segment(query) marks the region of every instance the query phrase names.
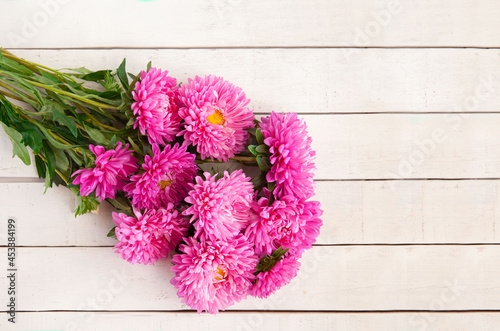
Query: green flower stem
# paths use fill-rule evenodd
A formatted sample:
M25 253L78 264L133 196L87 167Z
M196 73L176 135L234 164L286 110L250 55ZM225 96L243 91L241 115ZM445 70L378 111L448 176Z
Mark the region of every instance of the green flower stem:
M39 112L34 112L24 109L21 110L26 114L37 116L40 116L49 114L53 113L51 111ZM77 126L80 126L78 125L80 124L76 123ZM1 93L3 94L3 92L0 92Z
M13 54L2 48L0 48L0 52L1 52L3 56L25 66L34 72L40 75L39 70L40 70L50 74L54 74L60 77L61 78L65 78L70 80L76 83L76 81L73 77L69 75L50 68L39 64L28 61L18 57Z
M47 130L49 133L50 134L57 140L62 143L69 146L69 145L73 145L71 143L65 140L58 135L53 132L52 130L48 129Z
M58 135L56 134L50 129L46 127L39 122L33 119L22 112L20 112L20 114L35 125L39 127L42 131L43 132L45 132L49 134L56 140L65 145L69 146L73 145L71 143L65 140Z
M25 113L26 110L23 109L15 105L11 104L11 106L17 111L17 115L18 114L30 122L36 124L37 122L26 114Z
M256 157L254 156L235 156L228 159L242 162L256 162Z
M75 102L75 106L89 117L96 125L111 131L119 131L119 129L103 124L100 122L85 109L85 107L83 107L80 105L76 103Z
M61 177L68 186L69 182L70 184L68 176L64 175L61 171L56 168L55 167L55 172ZM45 156L40 153L36 154L38 156L46 163L47 163L47 158L46 160Z
M56 168L55 171L61 178L62 179L63 179L66 184L67 184L71 183L69 182L69 178L64 175L61 171Z
M252 156L235 156L228 159L230 160L242 162L251 162L256 163L256 157ZM208 163L225 163L225 162L217 160L213 160L213 161L207 158L206 159L202 159L199 157L197 157L196 160L201 162L199 162L199 164Z
M0 80L0 86L12 92L18 94L16 95L21 95L21 94L25 95L25 97L31 100L36 102L35 98L34 98L25 92L21 90L17 89L6 83ZM20 100L23 101L25 100Z
M0 90L0 94L4 95L5 96L19 101L23 101L23 99L15 95L14 95L2 90Z
M27 120L34 124L51 135L52 137L63 144L70 146L72 144L71 143L65 140L51 130L45 127L37 121L33 119L29 116L24 113L22 109L16 106L15 107L17 111L18 109L18 113Z
M37 74L40 74L39 70L35 66L31 64L27 61L23 59L19 58L3 48L0 48L0 51L1 55L18 63L28 68L32 71Z
M58 89L48 85L43 84L29 80L25 80L28 82L33 85L44 89L49 90L57 94L63 95L83 102L101 109L118 110L118 108L117 107L98 102L89 99L69 92Z
M27 113L37 115L44 114L42 113L36 113L30 112L26 110L15 105L12 105L15 110L16 110L18 114L28 121L37 126L43 131L45 131L50 134L53 138L64 144L69 146L72 145L71 143L62 138L51 130L43 125L38 121L32 118L25 113ZM80 148L72 148L75 152L83 155L84 151ZM84 129L78 124L77 122L77 126L81 129Z

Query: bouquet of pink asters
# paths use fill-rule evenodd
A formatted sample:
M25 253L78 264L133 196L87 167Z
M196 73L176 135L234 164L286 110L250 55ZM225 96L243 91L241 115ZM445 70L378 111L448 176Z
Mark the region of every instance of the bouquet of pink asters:
M117 70L90 71L84 68L56 70L21 59L1 48L0 61L0 122L13 144L13 151L27 166L33 160L27 148L31 149L39 177L44 178L47 189L53 184L66 186L78 196L77 215L96 210L104 199L117 210L112 215L115 226L107 236L115 236L118 241L114 248L120 257L131 263L151 264L170 255L174 276L171 281L182 301L199 312L216 313L249 296L266 298L296 276L300 266L299 258L315 242L322 224L320 203L309 199L314 195L314 153L304 122L293 113L284 114L273 112L256 120L243 90L217 76L196 77L181 85L165 71L149 66L137 76L126 72L125 59ZM243 165L250 177L242 169L227 171L234 163Z

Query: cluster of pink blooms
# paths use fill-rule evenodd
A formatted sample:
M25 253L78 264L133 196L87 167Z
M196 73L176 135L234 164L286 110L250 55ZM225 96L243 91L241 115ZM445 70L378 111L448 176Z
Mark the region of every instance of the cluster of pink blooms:
M212 76L196 77L181 85L166 72L152 67L148 72L141 72L133 93L134 102L131 106L135 119L134 127L149 140L151 152L139 161L133 150L119 142L114 149L107 150L103 147L90 145L90 150L95 156L95 166L74 172L73 184L80 185L80 196L95 195L99 200L114 199L118 193L129 200L132 207L131 212L113 213L117 243L114 250L129 263L152 264L172 253L172 283L184 303L200 312L216 313L247 297L266 298L295 277L299 269L301 255L315 242L322 224L320 202L308 200L314 195L314 156L305 123L293 113L283 114L273 112L255 124L254 114L248 107L249 101L242 90L219 77ZM226 161L246 151L251 137L249 132L260 129L270 165L265 174L265 180L273 185L255 188L251 178L241 170L219 173L202 172L196 162Z

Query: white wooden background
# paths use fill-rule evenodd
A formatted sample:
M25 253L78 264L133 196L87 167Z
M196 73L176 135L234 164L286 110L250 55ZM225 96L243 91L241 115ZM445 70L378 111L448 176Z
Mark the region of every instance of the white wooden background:
M324 207L324 225L316 246L303 257L301 273L292 283L267 300L247 300L216 316L198 315L180 302L172 286L169 260L154 266L133 266L118 258L111 248L115 242L105 236L112 225L109 207L99 215L71 216L76 201L65 188L53 188L43 195L43 185L36 177L35 170L11 158L11 144L4 134L0 133L0 308L6 311L7 291L6 221L13 216L18 224L18 312L16 325L7 324L7 314L0 314L0 330L176 330L180 329L253 330L498 330L500 311L500 149L500 2L493 0L460 1L452 0L281 0L141 1L1 0L0 5L0 45L27 59L57 68L86 66L92 69L116 68L125 56L130 72L139 72L150 60L182 81L195 75L218 74L245 89L257 114L266 114L272 110L298 112L307 121L317 154L317 197Z

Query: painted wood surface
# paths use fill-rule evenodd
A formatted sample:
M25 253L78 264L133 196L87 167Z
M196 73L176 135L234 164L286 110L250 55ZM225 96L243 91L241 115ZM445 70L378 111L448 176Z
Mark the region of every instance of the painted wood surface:
M9 139L0 131L0 260L6 269L6 220L16 219L19 269L18 324L7 323L5 312L0 315L0 330L107 330L111 329L158 330L189 328L202 330L497 330L500 322L499 237L496 233L500 225L500 72L499 1L409 0L259 1L220 0L187 2L116 0L103 1L24 0L0 2L0 45L29 60L58 68L86 66L92 69L115 69L125 56L129 72L138 73L150 61L184 82L195 75L218 74L244 89L259 117L273 110L298 112L308 125L317 152L316 199L322 203L324 225L315 247L302 258L300 276L268 300L247 300L216 316L198 315L182 304L169 280L172 276L168 259L153 266L129 265L111 251L115 241L105 236L112 226L111 207L103 205L100 213L74 218L75 198L63 187L45 190L34 169L13 158ZM0 271L0 302L6 302L7 277Z
M456 47L471 46L479 47L498 46L499 38L496 32L500 27L497 17L500 7L498 1L486 0L478 2L445 0L432 1L402 0L375 1L371 0L323 0L311 2L304 0L280 1L200 0L187 2L118 0L106 1L91 0L85 2L66 0L26 0L13 2L0 2L0 11L10 13L3 16L0 44L11 47L43 48L48 47L64 48L73 47L231 47L298 47L353 46L357 47L380 46L452 46Z
M180 330L189 325L190 329L197 330L246 331L257 330L330 330L334 331L355 330L372 330L376 331L399 330L451 330L455 331L486 330L493 325L498 325L500 321L498 314L486 312L478 313L377 313L370 312L350 313L321 313L311 312L307 313L295 312L282 313L278 312L224 312L217 316L201 315L189 312L30 312L20 314L22 322L11 329L15 331L50 327L62 330L70 329L79 330L99 331L108 328L110 324L117 329L124 330Z
M182 83L197 75L215 74L222 76L242 88L252 101L250 105L258 113L268 113L273 110L297 112L303 114L414 112L420 113L433 112L499 112L500 105L500 49L440 48L360 49L351 55L347 53L345 48L297 48L289 49L275 48L257 49L253 48L220 49L122 49L30 50L12 50L17 55L34 62L57 68L75 68L84 65L92 70L116 69L126 57L128 71L134 73L144 70L149 60L154 65L166 69Z
M420 311L477 310L500 309L500 279L496 275L500 270L500 246L476 246L444 245L440 246L367 246L345 247L317 246L306 252L300 260L301 268L296 278L287 286L266 300L249 298L233 306L228 310L315 311L383 311L410 310ZM162 260L153 266L133 265L123 260L108 247L85 248L70 247L66 248L18 248L18 258L19 310L27 311L42 310L121 310L142 311L162 310L173 311L190 309L177 297L175 288L169 283L172 276L170 260ZM4 277L0 282L0 286L7 287L7 281ZM7 300L7 293L0 293L0 299ZM6 248L0 248L0 254L6 256Z
M500 226L500 199L498 195L500 183L496 180L404 181L316 181L316 195L314 199L322 203L324 224L316 244L327 245L413 244L442 244L465 243L469 244L500 243L500 235L496 234ZM17 223L17 227L20 234L17 241L19 246L113 246L117 241L105 236L114 225L111 218L112 207L103 203L98 214L91 213L75 218L72 211L76 208L76 199L70 191L63 187L55 187L44 192L44 183L2 183L0 187L0 201L6 204L0 210L0 219L13 218ZM3 230L0 234L0 245L7 245L7 237Z
M313 139L312 147L316 152L316 165L315 180L410 179L500 178L500 132L499 128L500 114L490 114L418 114L334 115L301 115L307 124L309 133ZM10 159L12 146L6 135L2 133L2 149L6 162L0 170L0 177L36 177L36 171L33 164L29 169L17 159Z

